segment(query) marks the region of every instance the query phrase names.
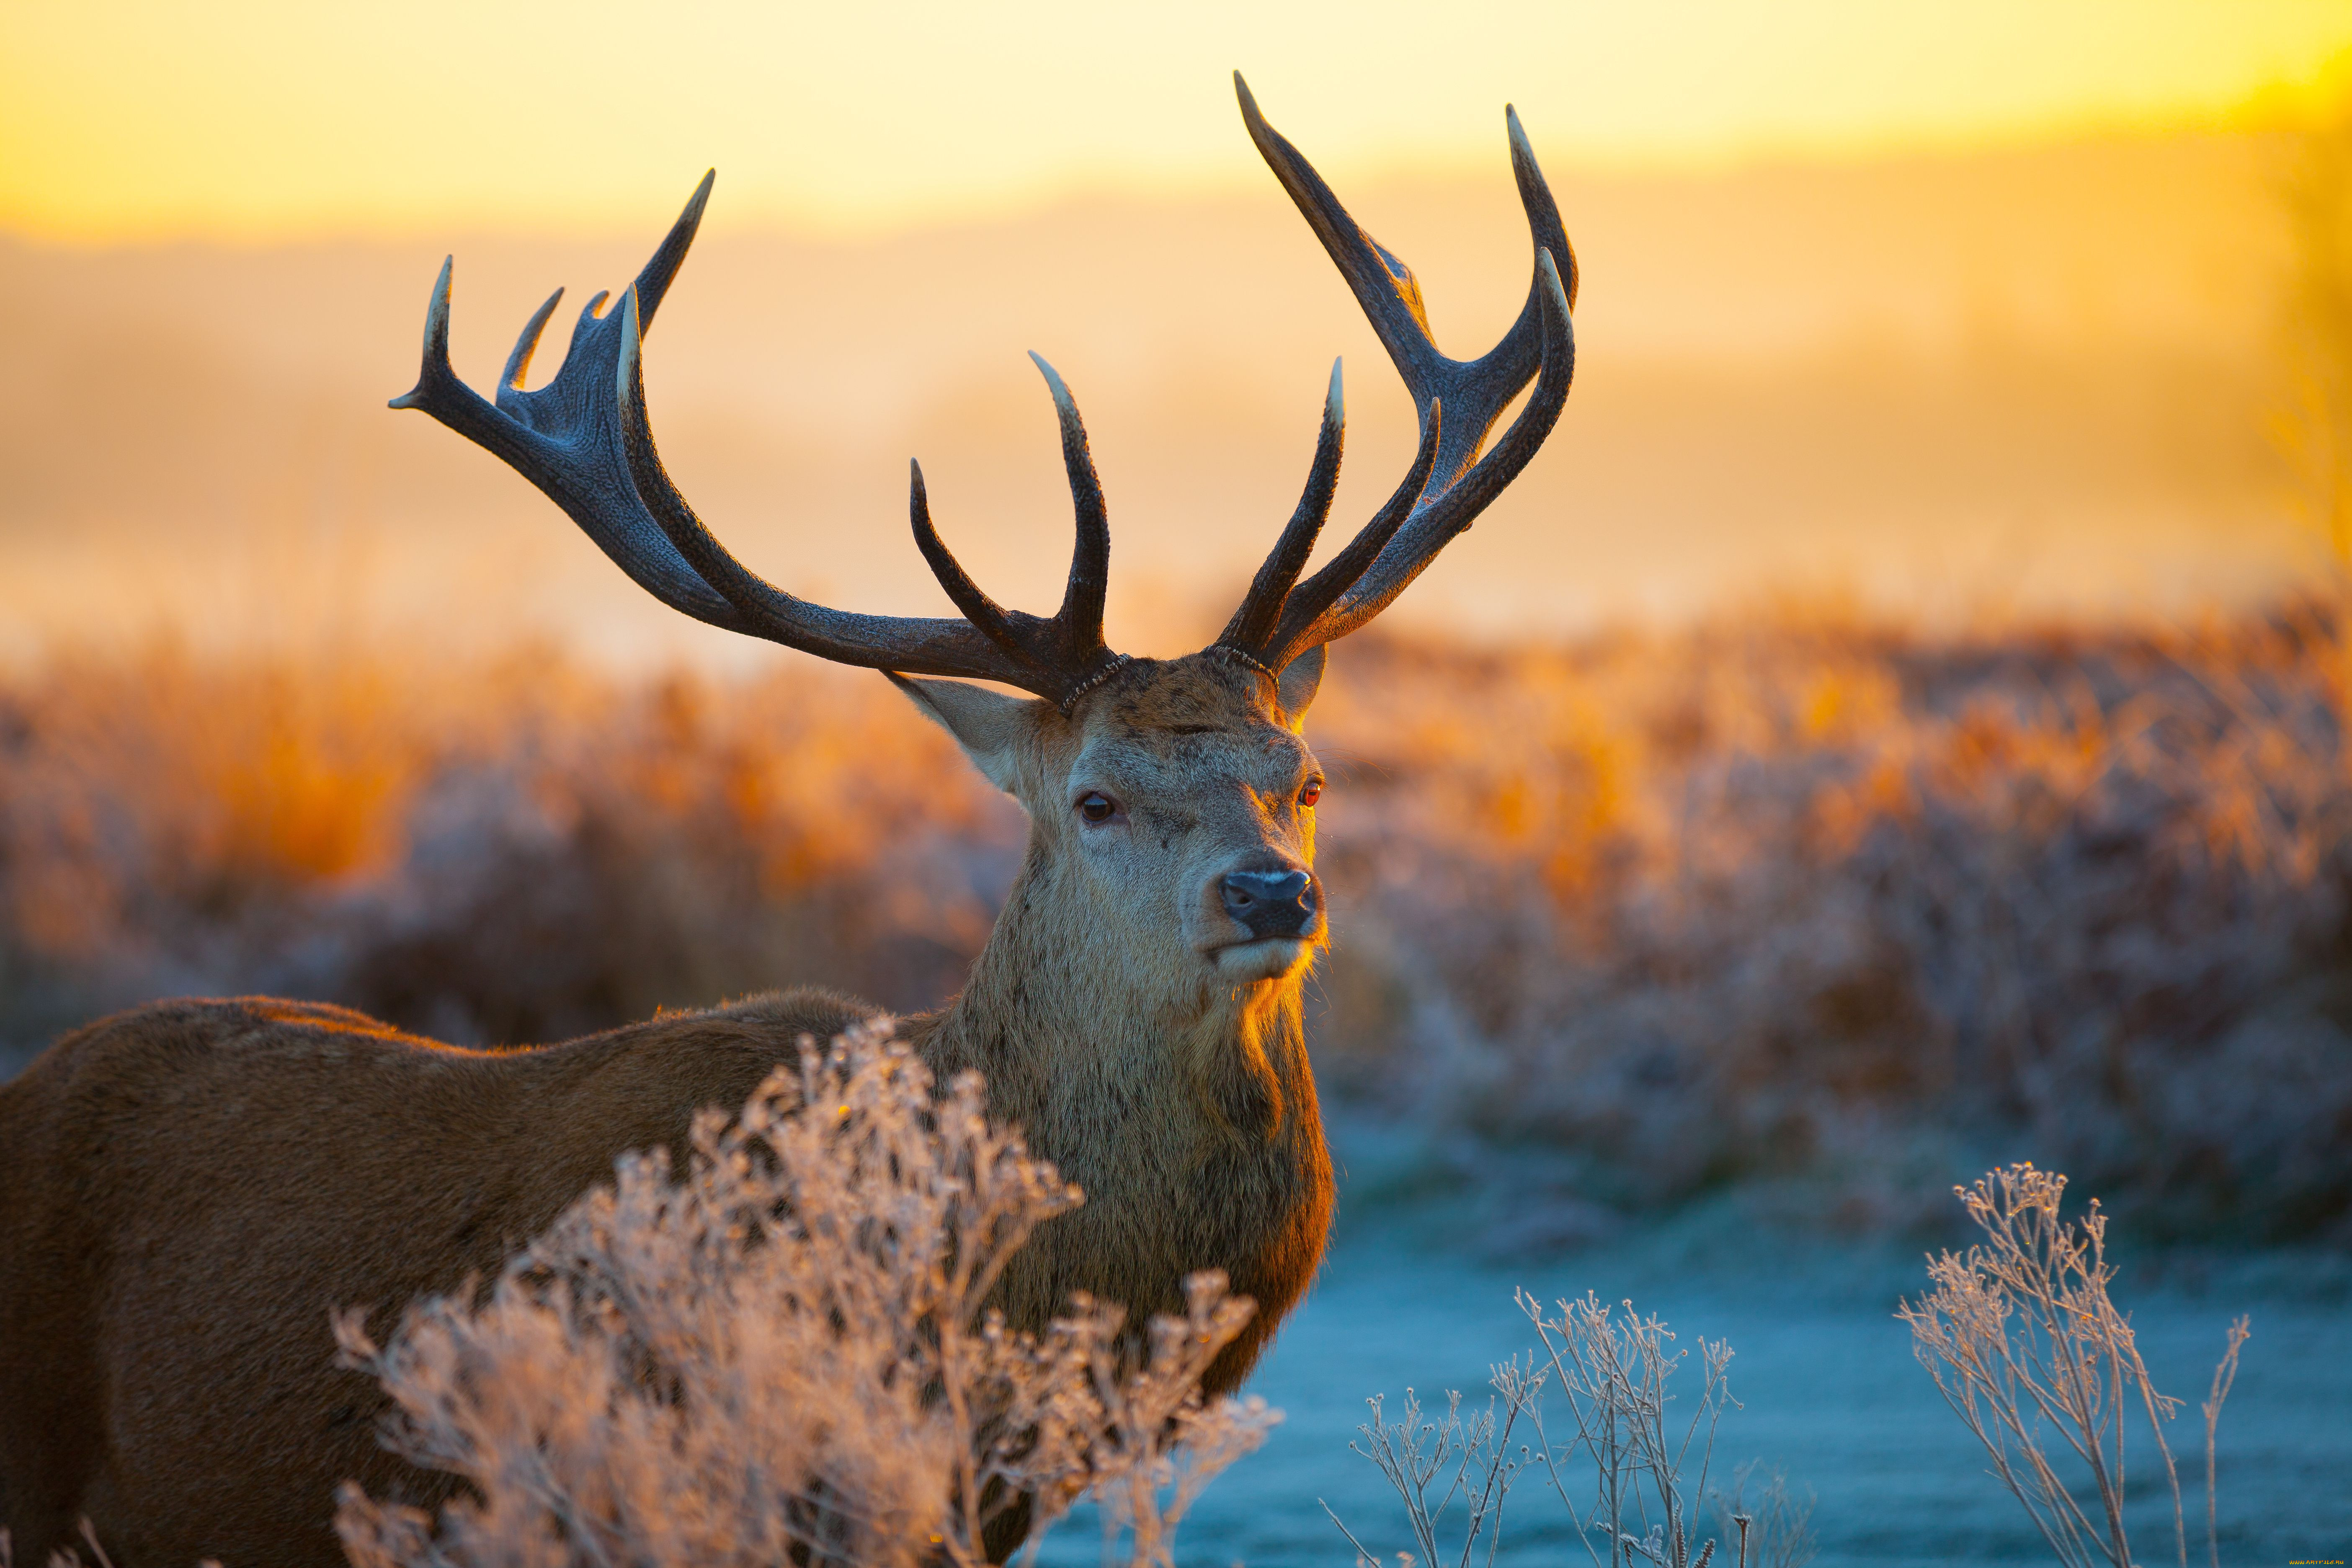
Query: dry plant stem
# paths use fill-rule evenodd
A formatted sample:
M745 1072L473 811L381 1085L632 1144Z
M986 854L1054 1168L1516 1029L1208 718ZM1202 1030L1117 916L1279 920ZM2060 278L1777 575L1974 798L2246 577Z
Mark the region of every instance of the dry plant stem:
M1379 1396L1369 1401L1373 1415L1351 1448L1372 1461L1402 1500L1422 1563L1443 1563L1438 1526L1457 1498L1465 1505L1458 1568L1468 1568L1483 1535L1490 1566L1498 1553L1505 1502L1514 1481L1528 1466L1541 1464L1596 1568L1604 1562L1591 1537L1607 1531L1610 1565L1646 1562L1665 1568L1706 1568L1717 1551L1715 1540L1694 1546L1689 1499L1704 1496L1717 1425L1727 1404L1727 1346L1699 1341L1706 1380L1689 1422L1675 1433L1667 1420L1668 1380L1685 1354L1666 1348L1674 1336L1655 1316L1617 1319L1594 1297L1559 1303L1559 1318L1548 1318L1539 1301L1521 1290L1516 1300L1536 1328L1543 1351L1492 1368L1491 1385L1505 1407L1499 1427L1494 1405L1465 1421L1459 1394L1449 1392L1445 1415L1425 1420L1415 1392L1408 1388L1402 1421L1388 1423ZM1542 1393L1555 1378L1570 1402L1576 1430L1557 1443L1545 1426ZM1580 1453L1592 1468L1592 1506L1580 1509L1567 1475ZM1324 1505L1362 1563L1378 1564L1378 1556ZM1703 1423L1707 1432L1696 1476L1686 1488L1684 1470ZM1524 1420L1537 1438L1512 1458L1508 1441Z
M2216 1498L2217 1463L2216 1445L2219 1415L2236 1376L2241 1349L2251 1334L2250 1318L2242 1314L2231 1324L2224 1354L2215 1370L2209 1398L2200 1406L2205 1424L2209 1553L2211 1568L2219 1568L2217 1502Z
M101 1544L89 1520L86 1516L79 1521L79 1532L89 1551L96 1568L114 1568L111 1559ZM44 1568L84 1568L79 1551L68 1549L53 1552ZM12 1532L5 1527L0 1527L0 1568L15 1568ZM197 1564L197 1568L222 1568L216 1561L206 1559Z
M376 1374L396 1405L386 1436L406 1458L463 1477L475 1493L432 1515L344 1491L336 1524L357 1568L470 1568L524 1562L575 1568L812 1563L984 1563L993 1525L1026 1499L1040 1529L1091 1486L1132 1539L1133 1563L1171 1564L1174 1526L1209 1478L1255 1447L1275 1418L1260 1402L1203 1401L1199 1379L1253 1312L1213 1276L1189 1281L1187 1312L1129 1332L1118 1309L1080 1299L1038 1339L1013 1332L985 1303L1007 1260L1040 1223L1076 1205L1080 1195L984 1116L979 1079L967 1074L939 1096L920 1062L882 1030L856 1033L775 1074L734 1120L709 1110L695 1124L688 1169L675 1179L662 1155L625 1157L613 1188L593 1191L512 1261L478 1305L441 1299L415 1307L382 1349L352 1312L336 1322L347 1363Z
M1810 1528L1813 1504L1810 1494L1801 1500L1790 1493L1784 1474L1773 1471L1750 1503L1748 1491L1761 1462L1753 1460L1736 1468L1730 1496L1717 1491L1711 1500L1727 1533L1737 1534L1741 1568L1752 1558L1758 1568L1801 1568L1817 1553L1818 1546Z
M1547 1472L1591 1553L1591 1529L1605 1526L1612 1544L1612 1563L1643 1557L1670 1568L1691 1568L1687 1496L1704 1496L1717 1427L1726 1405L1736 1405L1727 1388L1730 1349L1720 1342L1698 1341L1705 1381L1689 1422L1676 1437L1666 1420L1667 1382L1685 1353L1665 1349L1675 1336L1660 1320L1634 1316L1629 1301L1622 1324L1591 1292L1581 1300L1560 1300L1557 1319L1547 1319L1539 1302L1522 1290L1517 1300L1533 1325L1577 1425L1575 1436L1555 1452L1534 1400L1542 1379L1524 1384L1541 1441ZM1580 1444L1595 1466L1594 1508L1590 1515L1580 1514L1559 1469ZM1693 1492L1685 1494L1681 1479L1687 1453L1704 1423L1707 1437ZM1647 1529L1641 1538L1627 1531L1629 1506L1634 1521ZM1660 1518L1648 1518L1653 1498Z
M1447 1415L1440 1421L1425 1421L1415 1392L1408 1387L1402 1420L1392 1425L1384 1420L1382 1396L1368 1399L1372 1419L1359 1428L1366 1446L1349 1448L1372 1461L1404 1502L1422 1562L1436 1568L1446 1556L1436 1537L1441 1521L1458 1497L1465 1504L1464 1543L1456 1560L1458 1568L1468 1568L1482 1535L1487 1542L1486 1560L1491 1563L1499 1546L1501 1510L1509 1487L1520 1468L1508 1460L1508 1439L1521 1409L1517 1402L1507 1399L1507 1412L1498 1431L1493 1405L1464 1421L1459 1391L1449 1391ZM1334 1513L1333 1519L1361 1557L1372 1556ZM1446 1488L1433 1508L1429 1500L1429 1485L1443 1474Z
M2123 1357L2130 1349L2128 1334L2104 1297L2108 1270L2100 1253L2103 1227L2095 1208L2081 1237L2056 1218L2063 1181L2022 1166L1988 1178L1960 1197L1992 1243L1957 1259L1948 1254L1929 1267L1939 1289L1927 1305L1942 1310L1949 1330L1931 1338L1911 1316L1917 1350L1949 1403L1984 1442L1999 1473L2065 1561L2088 1563L2094 1546L2121 1568L2131 1563L2121 1516L2123 1387ZM2037 1417L2053 1426L2089 1469L2102 1517L2095 1521L2075 1501L2036 1442ZM2022 1457L2027 1474L2021 1479L2011 1465L2011 1451ZM2007 1326L2013 1312L2019 1321L2014 1338Z
M2186 1531L2177 1469L2162 1428L2181 1403L2155 1390L2128 1322L2106 1293L2115 1271L2103 1256L2105 1218L2095 1199L2079 1227L2059 1217L2065 1177L2022 1163L1994 1172L1957 1194L1987 1240L1964 1255L1944 1254L1928 1261L1933 1290L1916 1306L1906 1300L1896 1313L1912 1330L1915 1352L1945 1399L1984 1446L1998 1477L2021 1503L2063 1563L2086 1567L2101 1558L2116 1568L2134 1563L2124 1519L2126 1435L2134 1408L2146 1420L2172 1495L2178 1561L2187 1563ZM2042 1441L2045 1427L2056 1431L2088 1473L2100 1514L2096 1520L2077 1501ZM2207 1423L2210 1433L2226 1384L2219 1369ZM2240 1337L2235 1328L2223 1367L2232 1371Z

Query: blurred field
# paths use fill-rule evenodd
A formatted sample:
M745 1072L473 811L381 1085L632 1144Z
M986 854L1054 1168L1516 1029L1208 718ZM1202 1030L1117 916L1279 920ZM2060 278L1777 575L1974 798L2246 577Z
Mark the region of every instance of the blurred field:
M2185 1235L2343 1238L2352 1219L2352 991L2344 894L2352 862L2338 626L2308 605L2149 633L2003 626L1934 637L1822 608L1719 617L1684 630L1481 650L1364 635L1341 646L1309 730L1334 777L1321 816L1339 944L1318 983L1316 1040L1327 1084L1344 1101L1420 1126L1448 1153L1412 1179L1470 1188L1493 1247L1517 1256L1607 1237L1621 1218L1736 1184L1767 1215L1866 1234L1940 1217L1950 1181L2012 1150L2068 1170L2131 1221ZM0 1047L21 1059L57 1030L100 1010L165 994L266 990L332 999L462 1041L548 1039L763 986L824 981L903 1010L942 999L984 937L1021 845L1020 816L877 679L782 658L759 676L613 676L544 647L454 656L360 640L232 657L171 645L58 654L0 687Z

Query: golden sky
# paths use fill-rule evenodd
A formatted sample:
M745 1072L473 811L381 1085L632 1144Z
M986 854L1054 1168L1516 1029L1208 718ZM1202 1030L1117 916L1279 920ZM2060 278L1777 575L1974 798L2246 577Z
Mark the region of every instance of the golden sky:
M715 223L866 231L1026 205L1073 189L1199 188L1263 179L1232 106L1227 71L1243 68L1269 111L1332 174L1501 157L1500 105L1516 100L1542 154L1557 166L1688 165L1790 153L1843 155L1902 146L1978 144L2078 128L2207 122L2270 88L2309 82L2352 38L2352 0L898 0L895 4L461 0L20 3L0 6L0 227L58 239L239 238L472 228L634 229L684 197L705 165L722 170Z

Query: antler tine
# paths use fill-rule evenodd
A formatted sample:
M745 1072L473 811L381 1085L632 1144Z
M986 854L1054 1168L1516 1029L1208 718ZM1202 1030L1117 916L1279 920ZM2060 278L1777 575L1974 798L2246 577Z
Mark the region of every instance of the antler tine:
M955 620L868 616L841 612L798 598L750 571L711 533L665 472L655 446L644 401L635 287L624 298L615 395L621 441L633 482L645 507L688 563L731 604L760 636L837 662L906 673L964 676L1013 684L1067 707L1126 659L1104 647L1100 635L1102 563L1107 558L1107 529L1080 428L1076 431L1073 484L1079 496L1080 542L1064 614L1046 619L997 605L959 565L932 524L919 467L911 469L910 512L919 547L964 618ZM1075 416L1064 389L1066 454ZM1091 642L1091 650L1072 655L1073 643Z
M1556 269L1563 266L1562 292L1571 312L1579 297L1580 268L1556 201L1541 172L1515 106L1506 103L1507 135L1510 147L1514 174L1537 249L1552 253ZM1539 310L1539 281L1531 283L1529 299L1514 328L1520 328Z
M925 481L919 462L910 459L909 514L917 545L938 581L960 612L994 645L1024 662L1032 662L1011 623L1011 614L986 594L960 564L937 531L930 515Z
M1319 619L1301 646L1330 641L1357 629L1378 615L1425 569L1447 542L1466 530L1536 455L1561 414L1572 382L1574 357L1572 326L1562 280L1549 251L1538 257L1538 276L1544 289L1541 373L1527 402L1502 439L1466 472L1435 494L1424 496L1370 565Z
M455 255L446 256L430 296L423 337L422 360L418 383L413 389L388 401L387 406L394 410L421 409L431 411L431 405L448 397L452 386L457 394L469 392L456 376L449 359L448 340Z
M715 168L708 170L669 232L632 284L639 302L640 331L649 326L692 245L715 184Z
M658 247L639 273L634 286L640 299L640 331L646 329L690 249L715 184L715 169L708 170ZM524 376L546 325L565 290L559 287L527 322L502 373L497 391L497 406L529 420L527 400L518 400ZM610 292L600 290L590 299L575 329L575 342L596 320Z
M1370 237L1305 158L1265 121L1242 76L1235 72L1236 96L1253 140L1347 280L1415 400L1423 437L1412 474L1354 542L1291 595L1266 639L1252 651L1276 670L1300 652L1356 629L1385 607L1524 468L1557 421L1573 374L1573 340L1570 310L1576 264L1557 208L1514 109L1505 111L1514 171L1533 239L1534 263L1528 300L1512 326L1492 350L1474 361L1456 361L1440 353L1430 334L1422 290L1409 266ZM1479 452L1493 424L1533 376L1537 388L1502 441L1482 458Z
M1059 699L1062 685L1041 683L1037 668L1015 663L968 620L868 616L837 611L792 595L746 568L705 525L666 472L655 445L644 401L638 303L634 284L617 313L622 324L614 391L620 444L638 499L687 563L730 603L757 635L836 662L903 672L957 675L1003 681Z
M419 409L500 458L548 495L635 581L669 606L711 625L738 632L750 629L731 605L696 575L634 501L624 466L585 448L574 449L542 431L584 411L572 406L581 377L565 374L593 346L586 332L575 333L573 349L555 381L537 394L505 389L510 408L498 408L458 379L450 363L448 343L454 258L445 258L428 304L419 381L409 392L388 401L393 409Z
M509 390L521 391L528 370L544 330L566 289L559 286L536 310L522 329L500 374L497 389L501 395Z
M1381 341L1421 405L1423 383L1438 374L1441 357L1431 341L1420 287L1409 266L1380 246L1353 222L1333 192L1295 146L1266 122L1240 70L1233 75L1240 109L1254 143L1301 211L1348 281Z
M1104 649L1102 628L1106 604L1109 536L1106 503L1079 411L1064 379L1043 356L1031 350L1029 356L1045 379L1055 406L1067 479L1074 499L1075 539L1071 569L1062 605L1055 618L1063 659L1076 664L1091 663Z
M1251 137L1343 275L1424 416L1431 402L1443 395L1454 416L1436 470L1448 482L1469 465L1493 422L1537 370L1541 337L1540 279L1533 280L1522 312L1495 348L1475 361L1455 361L1441 353L1431 337L1421 286L1408 264L1379 244L1355 222L1335 194L1298 150L1267 122L1239 71L1234 77L1237 98ZM1569 257L1573 256L1557 209L1513 109L1506 108L1515 172L1536 250Z
M962 676L1005 682L1066 704L1118 662L1100 641L1101 577L1108 547L1097 488L1089 519L1082 492L1080 567L1074 574L1075 616L1094 647L1091 658L1064 658L1065 617L1050 621L993 606L931 536L918 479L918 539L953 569L941 576L952 597L980 619L877 616L841 612L793 597L745 569L704 526L662 468L645 407L641 353L642 332L690 247L713 184L708 174L614 310L599 312L607 296L599 292L583 310L562 364L545 387L524 391L522 378L562 292L535 310L508 358L495 405L464 384L449 365L448 344L452 264L445 260L428 308L419 384L391 405L423 410L503 459L548 495L631 577L667 604L715 626L775 641L843 663L910 673ZM1077 459L1084 462L1083 431L1077 433Z
M1264 662L1269 640L1326 521L1334 498L1342 453L1345 420L1341 361L1334 360L1313 463L1301 500L1278 541L1255 576L1244 600L1215 645L1236 649Z
M1324 613L1369 571L1412 513L1433 473L1444 427L1444 405L1433 402L1412 467L1374 518L1351 542L1291 594L1261 658L1276 671L1308 647L1336 639L1339 633L1318 636Z

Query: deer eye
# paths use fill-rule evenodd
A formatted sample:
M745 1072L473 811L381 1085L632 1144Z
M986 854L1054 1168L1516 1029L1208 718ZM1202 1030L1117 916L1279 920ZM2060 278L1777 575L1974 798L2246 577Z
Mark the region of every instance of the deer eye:
M1303 808L1311 808L1318 803L1324 788L1324 781L1318 778L1309 780L1301 789L1297 797L1298 805Z
M1083 797L1078 804L1079 814L1090 824L1101 824L1108 821L1118 813L1118 804L1098 792L1094 792Z

